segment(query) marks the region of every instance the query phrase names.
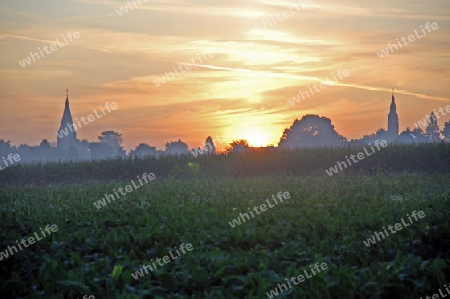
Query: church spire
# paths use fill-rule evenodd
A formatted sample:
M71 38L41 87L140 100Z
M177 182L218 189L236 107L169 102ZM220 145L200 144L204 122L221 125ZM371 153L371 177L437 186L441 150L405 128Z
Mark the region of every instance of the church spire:
M399 125L398 116L396 110L396 106L394 93L394 89L392 89L392 98L390 107L390 111L388 115L388 133L391 139L393 140L397 138L399 133Z
M390 112L396 113L396 106L395 102L394 89L392 89L392 97L390 109Z
M57 133L57 147L62 149L67 150L75 143L76 139L76 128L73 124L73 121L69 106L68 93L69 91L66 87L66 95L65 106L62 119L61 120L61 124L59 129Z
M65 111L68 110L70 114L69 102L68 99L68 95L69 91L67 87L66 89L66 96L65 107Z

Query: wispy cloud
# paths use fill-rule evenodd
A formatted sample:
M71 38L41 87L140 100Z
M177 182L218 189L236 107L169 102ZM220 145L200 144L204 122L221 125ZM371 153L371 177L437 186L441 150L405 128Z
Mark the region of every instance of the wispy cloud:
M316 113L332 118L342 135L355 137L372 132L374 126L385 127L391 89L395 86L401 112L400 129L436 106L436 102L449 103L448 84L450 58L448 54L450 27L450 3L446 0L435 0L428 2L382 0L374 3L361 0L331 0L311 1L312 5L269 28L258 28L261 21L282 12L287 6L298 4L298 0L233 0L215 3L209 0L184 0L148 1L121 17L114 11L127 4L125 0L75 0L70 2L44 0L37 2L8 1L0 9L0 46L3 55L0 59L0 116L0 137L12 140L14 144L32 141L38 143L44 138L54 141L64 99L64 89L69 86L74 114L89 111L109 100L117 101L120 108L114 123L107 119L79 133L85 138L95 140L101 128L113 127L122 130L128 148L144 141L162 147L172 133L196 145L208 135L220 134L236 120L250 118L256 123L254 130L263 130L262 122L270 124L271 143L277 143L283 129L304 113ZM17 62L39 47L50 44L70 30L80 32L81 37L74 45L57 52L24 70L20 70ZM438 22L440 30L381 60L374 53L397 38L407 34L426 22ZM347 68L352 75L344 80L332 83L312 100L289 110L285 101L310 84L323 82L334 71ZM158 88L152 82L176 65L190 62L191 58L204 52L216 54L213 58ZM31 132L19 120L25 117L36 124L35 112L48 120ZM366 113L362 124L354 127L354 121L361 121L361 113ZM144 132L149 139L139 140ZM194 129L203 120L202 129Z

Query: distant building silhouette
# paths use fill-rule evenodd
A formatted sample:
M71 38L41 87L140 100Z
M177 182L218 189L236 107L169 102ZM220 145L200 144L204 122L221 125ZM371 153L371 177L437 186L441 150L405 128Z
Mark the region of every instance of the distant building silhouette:
M68 94L68 89L66 89L66 96L65 107L60 127L57 134L57 147L67 152L72 146L75 147L77 141L76 136L76 132L74 127L69 105Z
M395 142L397 143L410 144L416 144L422 142L422 135L410 130L409 126L408 128L399 135Z
M396 106L394 93L392 93L387 129L381 128L369 135L365 135L360 139L352 139L349 143L345 137L337 133L331 119L312 114L304 115L301 120L295 119L292 125L284 130L277 147L272 146L253 148L249 146L247 140L235 140L226 148L225 152L256 152L275 151L279 149L344 146L349 145L364 146L368 144L373 144L377 141L386 140L391 144L395 143L402 144L416 144L438 142L450 142L450 121L445 122L442 132L438 125L439 114L435 111L416 123L413 131L409 128L400 133L399 128L399 118L396 111ZM98 142L90 142L86 140L78 140L76 131L82 127L76 117L77 126L74 124L70 109L68 97L68 88L66 94L65 106L59 129L57 133L57 142L50 142L45 138L39 146L31 146L24 144L17 146L12 146L10 142L0 138L0 157L6 157L10 154L19 154L21 158L20 163L33 163L55 161L68 161L118 158L127 156L122 146L122 134L111 130L103 131L98 138ZM135 150L131 150L128 156L141 158L148 156L158 158L167 155L185 155L189 153L187 144L180 140L173 142L167 142L165 151L160 150L143 143L139 144ZM204 148L199 148L189 151L196 157L200 154L216 154L216 148L210 135L206 140ZM241 123L240 127L244 128L246 124ZM442 116L446 115L441 112Z
M385 140L390 143L395 142L408 142L406 143L419 142L408 134L412 132L402 132L403 136L399 140L399 123L398 116L396 110L396 106L394 93L392 93L392 97L391 101L390 110L388 114L388 126L387 130L380 128L376 132L369 135L364 135L362 139L353 139L350 144L357 145L363 145L374 142L377 140Z
M394 93L392 93L392 99L390 107L390 111L388 115L388 131L387 129L389 141L392 141L396 139L399 135L399 125L398 116L396 111L396 107Z

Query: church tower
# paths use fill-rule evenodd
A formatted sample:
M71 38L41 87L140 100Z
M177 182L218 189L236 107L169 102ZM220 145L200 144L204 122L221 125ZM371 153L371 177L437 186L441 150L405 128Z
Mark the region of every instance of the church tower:
M73 144L75 147L76 139L76 130L75 132L76 127L74 127L72 118L69 105L68 94L68 89L66 89L66 96L65 107L60 127L57 133L57 147L67 152Z
M391 140L392 141L398 137L399 133L399 125L398 116L396 110L396 106L395 101L394 92L392 92L392 99L390 107L390 111L388 115L388 135Z

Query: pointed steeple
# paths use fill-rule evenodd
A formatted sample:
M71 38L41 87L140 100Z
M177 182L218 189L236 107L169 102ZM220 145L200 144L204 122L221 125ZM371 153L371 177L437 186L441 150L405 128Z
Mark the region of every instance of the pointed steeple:
M392 90L392 98L390 108L390 112L392 112L396 113L396 107L394 94L394 90Z
M69 106L68 95L69 91L66 87L66 93L65 108L65 112L68 108L70 110Z
M60 129L69 124L73 125L73 120L71 115L69 103L68 96L68 89L66 89L66 94L65 107L62 119L61 120L61 125Z
M388 130L389 137L392 141L398 137L399 133L399 125L398 116L396 110L396 106L394 92L394 88L392 91L392 98L390 107L390 111L388 115Z
M65 106L62 119L61 120L61 124L59 129L57 133L57 147L66 150L70 149L70 146L75 144L76 138L76 126L73 125L73 121L70 109L68 97L68 89L66 89L66 95Z

